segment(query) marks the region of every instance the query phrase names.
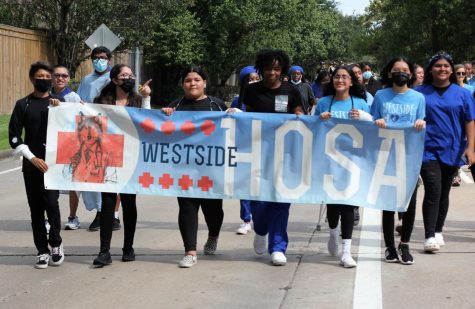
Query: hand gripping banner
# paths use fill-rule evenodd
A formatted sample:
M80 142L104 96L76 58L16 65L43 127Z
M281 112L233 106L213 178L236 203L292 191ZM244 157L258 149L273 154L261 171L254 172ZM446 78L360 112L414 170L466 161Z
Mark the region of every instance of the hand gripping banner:
M205 112L176 112L168 117L160 111L92 104L67 103L49 110L46 162L50 168L45 175L45 186L50 189L147 194L171 196L256 200L298 203L335 203L397 211L405 211L416 185L420 169L424 142L424 131L417 132L414 128L394 129L380 129L371 122L337 119L322 121L319 117L284 114Z

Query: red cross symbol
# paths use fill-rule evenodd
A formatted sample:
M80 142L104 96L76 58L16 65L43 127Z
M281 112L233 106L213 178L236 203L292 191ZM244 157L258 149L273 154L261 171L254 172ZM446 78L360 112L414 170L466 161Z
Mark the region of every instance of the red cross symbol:
M213 187L213 182L208 176L204 176L199 180L198 181L198 188L199 186L202 190L203 191L209 191L209 189Z
M175 125L171 120L167 120L161 125L160 130L163 134L167 135L171 135L175 130L176 129Z
M187 175L183 175L179 180L178 183L182 190L188 190L193 184L193 180Z
M149 188L152 183L153 185L154 179L149 172L145 172L141 175L143 176L139 176L139 183L145 188Z
M165 173L167 174L163 174L163 176L159 178L159 179L158 183L165 189L169 189L173 184L174 183L174 179L169 175L171 174Z
M156 126L154 121L152 119L148 118L146 119L140 123L140 127L143 129L145 133L151 133L155 130Z
M204 134L209 136L210 135L213 133L216 127L213 121L209 120L205 120L203 124L201 125L201 129L204 133Z
M74 132L58 132L58 136L56 164L70 164L74 167L73 174L73 181L80 182L104 183L105 169L108 167L123 167L124 136L119 134L107 134L107 117L103 116L92 116L76 115L75 119L76 127Z
M191 135L195 129L195 126L191 120L188 120L184 122L180 128L181 131L185 134Z

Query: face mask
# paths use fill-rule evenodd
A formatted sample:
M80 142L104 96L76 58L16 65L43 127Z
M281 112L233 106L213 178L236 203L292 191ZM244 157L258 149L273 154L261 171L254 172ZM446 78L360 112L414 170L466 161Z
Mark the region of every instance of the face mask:
M94 60L93 61L93 66L95 70L96 71L100 73L104 72L107 69L108 65L108 60L104 59L96 59Z
M120 85L121 89L128 93L129 92L134 88L135 84L135 79L122 79L123 83Z
M405 85L409 82L410 79L409 74L402 72L394 72L396 73L391 73L391 79L393 83L400 87L404 86Z
M372 73L371 71L366 71L362 74L363 76L363 78L367 80L371 78L373 74Z
M292 79L291 82L292 84L297 85L301 83L301 80L295 81Z
M43 93L48 91L51 89L52 85L52 80L50 79L35 79L34 88L38 91Z

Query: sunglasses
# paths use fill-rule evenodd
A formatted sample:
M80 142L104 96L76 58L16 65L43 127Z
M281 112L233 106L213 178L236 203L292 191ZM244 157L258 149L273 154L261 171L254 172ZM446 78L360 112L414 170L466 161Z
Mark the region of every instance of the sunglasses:
M459 76L464 76L467 74L464 72L456 72L456 75Z
M68 74L57 74L59 73L53 75L53 77L57 79L61 77L61 78L65 79L70 77L69 76Z

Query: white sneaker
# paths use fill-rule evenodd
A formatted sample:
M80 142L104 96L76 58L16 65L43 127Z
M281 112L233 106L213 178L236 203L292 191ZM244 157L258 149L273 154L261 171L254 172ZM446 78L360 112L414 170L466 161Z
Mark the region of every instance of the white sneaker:
M182 268L190 268L197 263L197 256L189 255L185 255L179 263L179 267Z
M340 263L343 267L348 268L352 268L357 266L357 264L350 254L343 254L341 258Z
M68 221L65 225L65 229L68 230L75 230L80 228L80 223L77 216L71 217L72 216L68 217Z
M46 253L44 254L38 255L37 258L38 259L35 265L35 268L39 269L43 269L47 268L49 264L50 256L50 255Z
M251 224L249 222L245 222L240 225L241 226L237 229L236 233L241 235L245 235L249 232L252 231Z
M272 264L275 266L282 266L286 265L287 260L285 254L281 252L276 252L278 251L274 252L271 255Z
M64 260L64 251L62 243L61 245L57 247L53 247L50 261L50 265L54 266L58 266L62 264Z
M445 244L445 243L442 233L435 233L435 237L434 237L439 246L444 246Z
M327 246L329 253L332 256L336 256L339 248L338 237L334 237L331 233L328 241Z
M261 236L256 233L254 237L254 241L253 244L255 253L261 255L265 253L266 252L267 244L267 235Z
M430 253L435 252L440 250L440 247L435 237L431 237L426 239L425 238L424 247L424 251Z

